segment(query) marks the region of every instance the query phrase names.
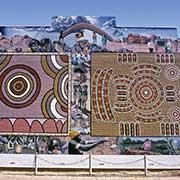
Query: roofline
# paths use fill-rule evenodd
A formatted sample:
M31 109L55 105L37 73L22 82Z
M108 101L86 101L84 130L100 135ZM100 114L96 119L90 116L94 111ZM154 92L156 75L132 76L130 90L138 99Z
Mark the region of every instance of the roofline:
M149 28L153 29L151 28L156 29L176 29L177 31L177 27L173 26L175 27L171 26L121 26L123 25L119 26L116 25L116 28L135 28L140 29L147 28L151 29Z
M157 29L155 28L159 29L157 28L162 29L177 29L177 27L173 26L132 26L124 25L126 26L122 25L119 25L121 26L116 25L115 28L139 28L137 29L146 28L152 28ZM0 27L45 27L49 28L47 27L51 28L51 25L6 25L2 24L1 26L0 24Z
M51 28L51 25L0 25L0 27L22 27L20 28L26 27L30 27L28 28L33 27L45 27L49 28L47 27Z

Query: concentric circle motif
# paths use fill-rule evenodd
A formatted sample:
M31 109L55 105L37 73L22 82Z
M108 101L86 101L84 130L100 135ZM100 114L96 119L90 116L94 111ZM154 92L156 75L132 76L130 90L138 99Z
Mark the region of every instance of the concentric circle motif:
M175 121L180 120L180 108L178 107L171 107L168 112L168 118L171 120Z
M25 99L29 96L33 89L34 85L33 79L27 74L19 73L17 73L10 76L10 77L6 79L5 83L5 87L7 87L6 92L9 98L14 100L15 101L21 101Z
M173 65L170 65L166 67L164 71L164 76L165 74L166 79L173 81L177 80L180 76L180 72L178 68L177 67Z
M7 65L10 61L12 56L10 55L5 56L7 55L0 55L0 71L2 71Z
M53 78L55 78L56 74L58 73L61 68L63 68L63 67L68 65L68 56L64 55L66 56L59 55L61 56L56 55L53 55L49 56L42 56L41 59L41 63L44 70L47 74Z
M0 79L0 94L2 102L8 106L14 108L23 108L28 106L34 102L38 96L41 88L41 82L39 77L36 71L30 67L25 65L15 65L8 68L1 74Z
M58 102L63 108L67 110L68 98L68 67L66 66L60 70L56 76L54 82L54 94Z
M160 84L158 80L152 77L147 76L143 76L135 79L131 85L130 90L130 99L134 106L140 110L149 111L153 110L158 107L160 106L163 101L164 97L164 93L162 85Z
M42 113L44 114L45 118L61 118L59 119L63 118L63 119L67 117L67 113L66 109L63 108L58 102L54 95L53 89L52 89L48 91L45 95L42 101L41 107L42 109Z

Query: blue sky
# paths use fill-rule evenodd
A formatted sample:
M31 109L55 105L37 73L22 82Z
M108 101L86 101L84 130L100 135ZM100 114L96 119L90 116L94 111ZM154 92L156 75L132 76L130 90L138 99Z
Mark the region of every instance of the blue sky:
M101 15L106 16L111 15L117 17L117 25L128 26L175 26L178 28L179 38L180 36L180 0L123 0L125 1L119 0L69 0L18 0L14 1L6 0L0 0L0 24L3 25L50 25L50 21L52 16L59 15L65 16L72 15L92 15L99 16Z

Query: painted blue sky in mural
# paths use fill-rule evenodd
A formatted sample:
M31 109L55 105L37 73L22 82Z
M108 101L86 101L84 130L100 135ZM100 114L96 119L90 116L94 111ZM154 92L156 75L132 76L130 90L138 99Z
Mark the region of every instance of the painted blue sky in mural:
M152 40L156 39L157 43L160 46L158 51L162 52L165 50L163 47L168 40L173 40L173 48L179 46L176 42L178 36L177 32L177 28L171 27L145 27L119 26L117 23L116 17L112 16L53 16L50 21L49 26L41 25L43 26L32 25L20 26L22 25L0 26L0 35L5 37L0 39L0 44L4 50L12 51L17 48L21 48L23 52L28 51L28 43L32 38L36 39L40 41L44 38L48 38L52 43L57 42L62 43L66 43L61 45L63 47L67 50L71 47L76 46L76 42L81 41L87 41L92 44L95 43L99 48L102 44L102 37L105 36L108 41L107 47L109 51L126 50L136 52L148 52L147 43ZM174 52L178 52L178 47L172 51ZM93 34L94 32L96 36L96 40L94 40ZM76 35L82 33L80 37ZM141 48L138 48L140 44ZM13 40L14 44L11 43ZM63 41L59 41L63 39Z
M65 30L74 25L80 23L85 23L92 24L98 27L102 28L115 27L116 25L116 18L112 16L53 16L51 22L51 24L52 28L58 31L63 30Z
M121 39L121 37L128 37L129 33L136 34L141 34L141 35L149 37L153 35L159 36L163 38L177 39L178 35L177 34L177 28L169 27L164 28L158 27L135 27L129 26L125 27L117 25L116 20L118 18L111 16L53 16L50 21L49 26L32 26L34 25L26 26L1 26L0 29L0 33L8 37L15 35L23 35L25 34L29 36L33 37L37 39L41 39L47 37L48 37L52 40L56 40L59 35L58 33L61 31L64 31L77 24L82 23L90 24L95 26L110 34L114 39ZM90 40L91 32L87 30L83 30L84 34L89 37ZM76 33L82 31L82 29L81 29L72 32ZM71 37L68 41L73 40Z

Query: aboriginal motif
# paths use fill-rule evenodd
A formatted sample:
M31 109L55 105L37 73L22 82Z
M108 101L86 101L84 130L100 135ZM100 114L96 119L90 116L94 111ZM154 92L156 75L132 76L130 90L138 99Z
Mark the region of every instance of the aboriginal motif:
M174 81L178 79L179 79L180 75L180 70L178 69L179 68L173 65L169 65L165 68L164 72L165 78L168 80Z
M165 91L166 95L166 101L169 102L175 102L176 100L176 94L175 87L173 86L166 86L165 90L166 92Z
M173 54L159 54L159 53L155 55L155 62L158 64L164 65L173 64L175 63L175 58Z
M70 87L69 83L70 79L70 73L69 58L67 55L57 54L42 55L38 54L9 54L5 55L3 53L0 57L0 127L0 134L16 134L20 133L24 134L53 135L57 135L68 134L68 121L70 109L69 110L70 103L68 100L70 96Z
M176 55L170 54L161 54L125 53L92 53L92 79L91 83L92 99L91 133L95 136L103 136L107 135L120 136L179 136L180 112L180 108L179 104L180 100L180 86L179 88L180 80L180 65L178 61L180 57L177 53Z

